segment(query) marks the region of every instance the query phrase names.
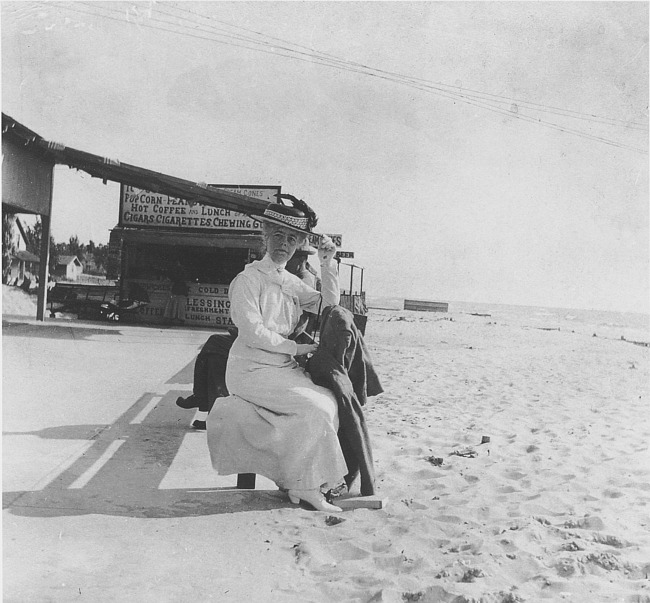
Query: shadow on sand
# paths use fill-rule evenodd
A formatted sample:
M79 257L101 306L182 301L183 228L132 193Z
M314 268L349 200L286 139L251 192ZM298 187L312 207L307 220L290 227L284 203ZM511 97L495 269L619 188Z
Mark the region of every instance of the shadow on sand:
M280 491L241 490L230 488L160 489L160 485L172 464L188 431L192 431L191 437L206 439L205 432L197 432L187 427L187 414L175 406L177 395L187 395L187 391L169 391L163 397L147 392L111 425L70 425L47 428L33 432L5 433L5 437L29 435L47 439L86 440L90 445L41 490L5 492L3 496L3 508L16 515L32 517L45 517L99 514L140 518L170 518L277 509L287 506L288 502ZM167 382L182 383L191 374L193 361ZM196 447L208 456L207 444Z
M135 324L127 322L85 321L50 319L44 322L35 322L31 319L27 319L16 316L4 316L2 322L2 336L17 337L28 337L77 340L89 339L99 335L106 335L123 336L128 334L131 328L156 332L173 333L177 332L176 326L172 325L146 324L147 323ZM206 328L206 340L213 331ZM192 327L192 331L202 330L198 327Z
M121 335L121 331L109 325L105 328L90 326L83 326L72 324L56 323L49 322L40 324L34 324L18 320L3 319L2 324L2 332L3 336L16 337L36 337L52 339L65 339L74 340L87 339L99 335Z

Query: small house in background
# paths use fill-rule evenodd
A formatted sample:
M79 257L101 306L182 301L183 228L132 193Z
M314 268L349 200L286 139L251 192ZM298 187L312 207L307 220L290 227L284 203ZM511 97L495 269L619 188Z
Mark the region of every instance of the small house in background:
M12 285L21 286L26 278L32 283L36 283L36 278L39 274L40 258L27 250L27 239L23 225L18 216L14 214L13 221L17 228L11 230L13 252L11 255L10 263L3 275L3 283Z
M35 282L39 272L40 261L39 257L25 250L18 250L11 256L11 264L8 273L5 277L7 283L10 284L20 285L24 283L25 279L29 279L31 283Z
M83 270L82 264L76 256L72 255L72 256L59 256L54 272L54 275L60 278L71 281L77 281Z

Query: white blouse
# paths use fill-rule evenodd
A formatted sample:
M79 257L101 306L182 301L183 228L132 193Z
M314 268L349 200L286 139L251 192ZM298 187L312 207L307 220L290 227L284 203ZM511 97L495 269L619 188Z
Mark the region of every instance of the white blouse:
M332 260L328 263L321 265L321 292L316 291L296 276L286 271L283 266L275 264L268 254L261 260L252 262L231 282L229 292L231 317L239 332L229 356L242 360L247 359L256 363L275 366L285 366L293 363L292 357L297 353L297 343L287 338L296 326L303 310L317 314L322 301L322 308L339 303L340 294L336 262Z

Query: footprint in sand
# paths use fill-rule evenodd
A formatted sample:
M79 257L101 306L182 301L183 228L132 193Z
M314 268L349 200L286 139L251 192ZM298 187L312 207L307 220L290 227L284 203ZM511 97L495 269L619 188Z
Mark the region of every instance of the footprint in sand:
M385 557L376 557L374 560L375 566L380 569L388 570L401 573L409 573L421 568L423 564L423 559L421 558L412 559L403 554L402 554Z
M624 496L624 493L616 490L607 489L603 491L603 495L607 498L619 498Z
M383 541L377 541L371 542L371 548L374 553L386 553L391 550L393 544L391 540L385 540ZM372 531L373 535L376 531L373 527Z
M293 551L296 563L300 565L312 568L315 568L323 566L335 566L337 562L335 558L330 555L320 547L305 542L301 542L293 545Z
M520 480L525 477L527 477L527 474L521 472L516 470L510 470L512 471L507 471L504 475L507 479L514 480Z
M511 494L520 491L518 490L512 486L505 486L498 488L496 491L502 494Z
M459 524L463 521L460 517L451 515L440 515L433 518L434 521L438 521L446 523L455 524Z
M519 548L515 545L511 539L507 538L502 538L499 542L500 546L508 553L514 553L519 551Z
M371 554L370 552L355 545L349 542L340 542L325 546L328 555L333 557L338 561L348 561L359 560L368 558Z
M371 553L350 543L342 542L325 545L305 542L300 542L293 546L293 550L296 564L307 569L315 575L324 578L332 577L335 575L340 577L341 571L345 569L347 563L367 559ZM356 564L349 569L359 568Z
M408 447L403 447L399 449L396 453L397 455L412 456L419 456L423 455L426 451L422 446L406 446Z
M407 507L412 510L427 510L429 507L412 499L405 499L401 501L408 506Z
M446 474L430 469L426 468L417 471L411 474L419 479L436 479L446 477Z

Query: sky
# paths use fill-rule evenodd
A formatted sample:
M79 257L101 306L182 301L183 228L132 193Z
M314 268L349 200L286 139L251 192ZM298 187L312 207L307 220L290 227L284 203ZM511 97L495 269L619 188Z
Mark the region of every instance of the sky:
M648 169L648 3L634 2L2 2L2 111L48 139L71 147L198 182L274 185L308 202L319 215L319 231L343 234L343 250L355 252L354 263L364 267L364 287L370 296L646 312L650 311ZM82 242L106 243L119 215L119 186L58 165L55 176L52 228L57 243L76 234ZM319 57L338 57L336 65Z

